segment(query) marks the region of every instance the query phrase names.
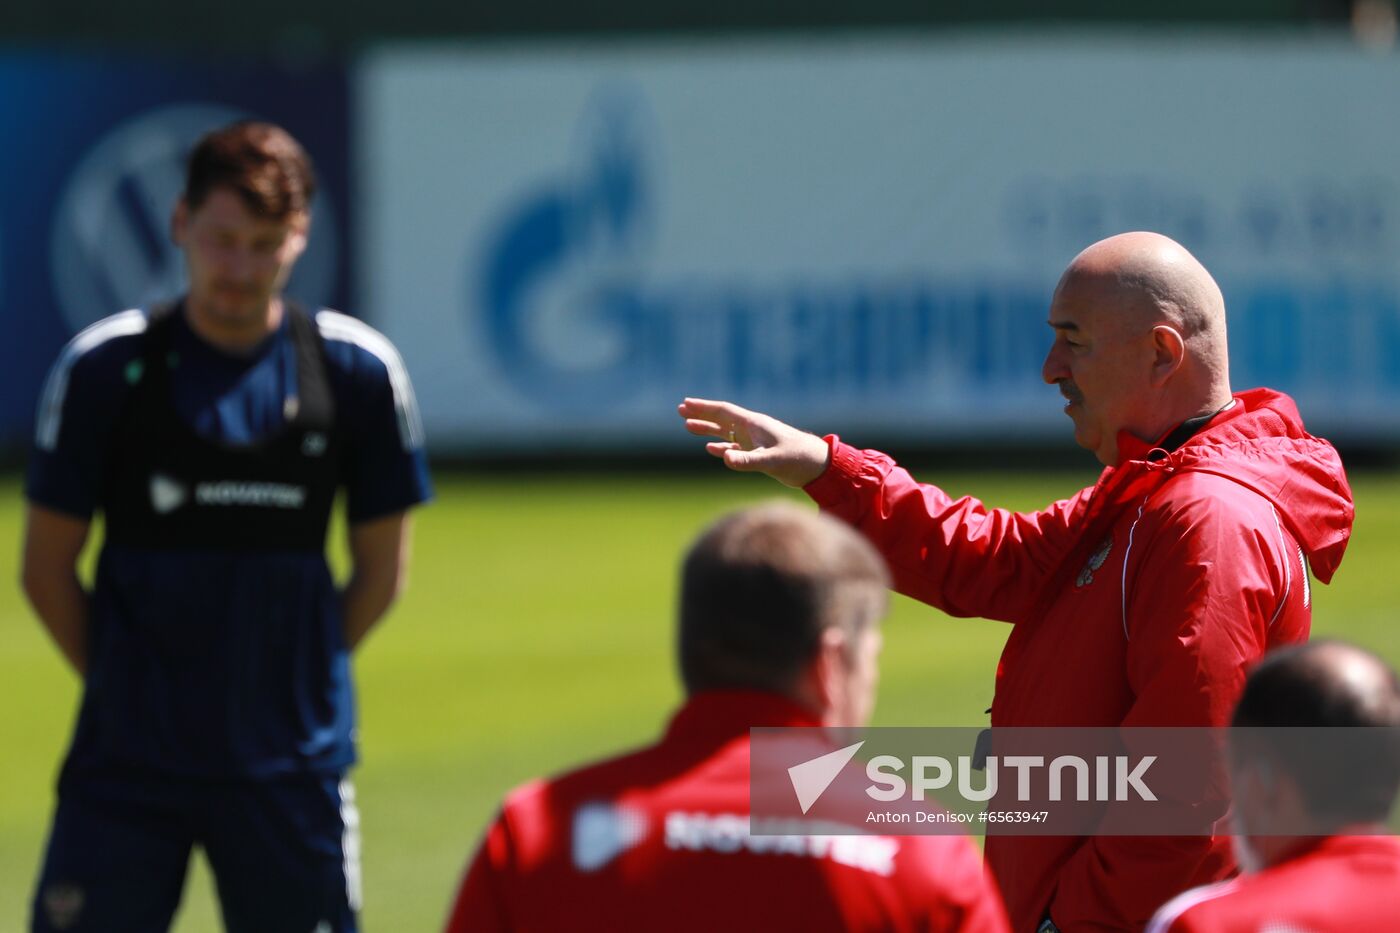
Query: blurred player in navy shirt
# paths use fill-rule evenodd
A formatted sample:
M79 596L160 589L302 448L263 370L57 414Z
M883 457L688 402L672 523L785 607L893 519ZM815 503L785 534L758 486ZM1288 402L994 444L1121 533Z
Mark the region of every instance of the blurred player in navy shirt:
M431 497L418 410L404 365L391 343L369 327L332 310L309 312L282 298L281 291L306 242L316 179L301 145L279 127L245 121L209 134L196 146L171 232L186 258L190 290L178 303L109 316L75 336L55 362L42 394L28 478L23 584L38 616L86 684L79 719L59 781L59 802L33 907L33 930L166 930L179 901L190 849L201 845L213 869L228 931L354 931L360 896L356 810L346 772L356 758L349 654L387 609L401 587L408 551L408 509ZM334 584L323 552L333 500L344 488L353 568L343 589ZM75 571L95 511L103 514L104 538L93 590L86 592Z

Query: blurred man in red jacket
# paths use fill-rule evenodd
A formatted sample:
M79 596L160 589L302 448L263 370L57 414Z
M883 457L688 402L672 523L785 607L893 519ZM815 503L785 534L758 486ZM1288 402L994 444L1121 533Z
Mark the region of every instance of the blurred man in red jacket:
M1327 583L1341 562L1355 510L1336 450L1306 432L1292 400L1266 388L1233 393L1229 383L1224 299L1209 273L1180 245L1157 234L1131 232L1097 243L1076 256L1054 292L1048 322L1055 335L1043 367L1044 380L1060 387L1078 444L1094 452L1106 467L1095 485L1035 513L1014 514L916 482L886 455L821 438L730 403L687 398L679 408L690 432L712 438L706 449L735 470L761 472L806 491L825 511L855 525L886 556L897 590L958 616L980 616L1014 624L997 668L992 727L1221 726L1227 722L1249 664L1273 646L1307 639L1310 625L1309 569ZM1188 888L1234 872L1228 839L1219 837L992 837L985 850L1017 930L1141 930L1159 904Z
M1305 930L1309 933L1390 933L1400 926L1400 840L1386 834L1385 824L1400 789L1400 679L1378 658L1357 648L1336 642L1320 642L1272 653L1251 673L1233 720L1231 752L1237 847L1246 876L1188 891L1163 908L1149 927L1150 933L1255 933L1260 930ZM1323 754L1311 729L1333 729L1332 754Z
M509 795L468 870L447 926L449 933L666 930L943 931L998 933L1007 929L1003 907L971 841L962 836L750 835L750 727L863 726L872 711L888 573L872 547L842 524L789 505L772 505L736 513L719 521L699 539L684 562L678 655L688 698L658 744L554 779L528 784Z

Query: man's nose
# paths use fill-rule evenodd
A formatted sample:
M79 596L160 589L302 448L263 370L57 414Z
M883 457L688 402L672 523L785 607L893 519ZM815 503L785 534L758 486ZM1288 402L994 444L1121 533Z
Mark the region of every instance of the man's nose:
M1064 360L1064 355L1057 341L1048 351L1042 369L1042 378L1048 384L1054 384L1069 377L1069 372Z
M245 282L250 276L253 268L254 258L251 252L244 248L237 248L229 250L225 267L229 277L240 283Z

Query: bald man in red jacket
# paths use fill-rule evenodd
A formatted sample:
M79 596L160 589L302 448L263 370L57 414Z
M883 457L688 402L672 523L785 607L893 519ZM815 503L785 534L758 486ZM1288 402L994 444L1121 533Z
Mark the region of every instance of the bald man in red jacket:
M1325 583L1333 577L1349 538L1354 511L1340 459L1329 443L1308 434L1291 398L1264 388L1235 393L1229 385L1224 299L1209 273L1180 245L1157 234L1131 232L1091 245L1073 261L1054 292L1048 322L1055 335L1042 376L1061 390L1078 444L1094 452L1106 468L1095 485L1035 513L1011 513L919 483L884 454L807 433L731 403L688 398L679 408L689 431L712 439L706 449L735 470L760 472L807 491L823 510L857 527L887 558L897 590L957 616L979 616L1013 624L996 673L992 727L1222 726L1227 722L1249 665L1271 647L1307 639L1310 626L1309 570ZM1236 870L1224 833L1211 837L990 837L985 850L1017 931L1141 931L1159 904L1191 886L1227 877Z

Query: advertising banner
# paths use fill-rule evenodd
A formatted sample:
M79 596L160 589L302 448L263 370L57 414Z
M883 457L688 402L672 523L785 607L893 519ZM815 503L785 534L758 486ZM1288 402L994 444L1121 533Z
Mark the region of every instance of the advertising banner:
M289 293L310 304L344 306L347 296L348 151L346 79L342 68L299 68L190 59L12 52L0 55L0 132L12 141L0 172L0 318L9 337L0 347L0 444L17 448L25 443L44 376L63 344L87 325L122 310L177 296L183 288L183 263L169 236L170 217L183 184L184 161L194 141L204 132L237 119L254 118L280 123L300 140L315 162L320 184L308 249L290 282Z
M1114 232L1151 228L1179 239L1216 274L1228 299L1234 386L1269 385L1295 395L1311 425L1342 440L1400 440L1400 124L1392 118L1400 61L1325 42L941 35L921 37L650 41L614 45L386 46L364 61L357 93L363 187L361 310L399 345L414 376L433 448L476 454L547 447L656 448L689 444L673 413L681 396L725 397L855 442L1069 441L1060 396L1039 377L1051 336L1045 316L1058 274L1081 248Z

